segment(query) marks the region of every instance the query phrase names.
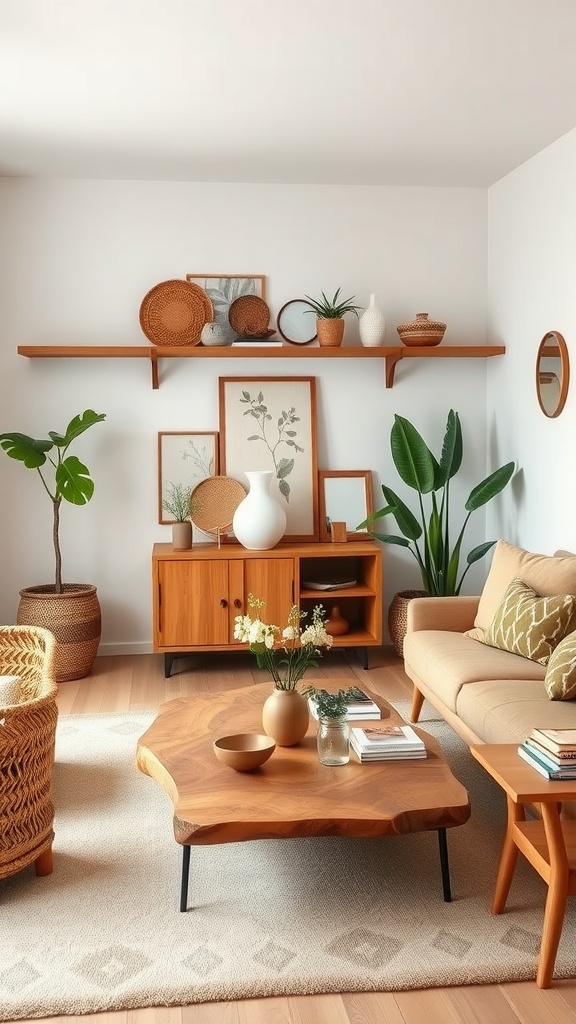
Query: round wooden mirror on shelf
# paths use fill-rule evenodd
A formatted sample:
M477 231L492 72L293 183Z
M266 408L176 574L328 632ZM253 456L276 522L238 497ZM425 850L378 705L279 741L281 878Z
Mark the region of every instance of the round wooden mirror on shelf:
M542 339L538 351L536 363L536 389L539 405L545 416L552 418L559 416L564 407L568 392L570 373L568 349L563 335L556 331L548 331Z

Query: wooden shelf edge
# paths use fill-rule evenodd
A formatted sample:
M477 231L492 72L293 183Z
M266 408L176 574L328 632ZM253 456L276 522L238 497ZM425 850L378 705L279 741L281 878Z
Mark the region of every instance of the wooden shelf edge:
M486 358L505 354L505 346L495 345L449 345L430 347L384 346L380 347L344 346L336 348L307 347L284 345L280 347L260 347L256 349L246 346L216 348L199 346L183 347L127 346L18 346L17 351L19 355L29 358L144 358L150 360L153 390L159 388L158 362L162 359L185 358L235 359L242 358L321 358L379 358L385 360L385 388L393 388L396 366L403 358Z

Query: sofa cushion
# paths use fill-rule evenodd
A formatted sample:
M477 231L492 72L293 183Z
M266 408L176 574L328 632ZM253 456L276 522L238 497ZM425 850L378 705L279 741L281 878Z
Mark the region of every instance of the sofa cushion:
M504 651L474 642L463 634L440 630L419 630L407 633L404 642L405 669L410 677L422 680L452 712L456 712L459 692L470 683L489 678L519 680L531 679L538 682L541 699L546 697L543 684L546 669L538 663Z
M549 556L530 552L501 540L496 544L490 570L482 592L473 626L486 630L490 626L509 583L515 578L519 578L541 596L551 596L559 594L576 594L576 556Z
M477 681L461 688L457 701L457 714L464 723L486 743L520 743L528 736L534 727L549 728L576 728L576 702L548 701L542 682L528 678L515 680L497 679ZM537 665L532 662L524 661L525 665Z
M576 632L572 632L561 641L551 655L547 668L545 679L545 688L550 700L570 700L576 697Z
M567 594L542 597L519 579L514 579L508 586L491 624L485 632L484 641L487 645L499 648L546 665L554 649L567 633L576 611L576 596Z

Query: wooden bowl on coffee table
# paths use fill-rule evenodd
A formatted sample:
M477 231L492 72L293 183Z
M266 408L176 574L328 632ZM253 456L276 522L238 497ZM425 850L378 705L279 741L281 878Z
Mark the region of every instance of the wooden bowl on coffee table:
M217 758L229 767L237 771L250 771L259 767L267 761L274 751L276 744L268 735L252 733L241 733L221 737L214 742L213 747Z

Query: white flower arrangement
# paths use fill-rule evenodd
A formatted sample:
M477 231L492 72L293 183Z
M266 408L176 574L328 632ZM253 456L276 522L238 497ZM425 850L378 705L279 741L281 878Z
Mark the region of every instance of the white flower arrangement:
M307 615L296 604L291 607L287 624L283 629L265 622L259 617L265 603L250 594L248 598L249 607L256 609L256 619L247 614L235 617L234 639L248 644L251 652L255 654L258 666L269 670L276 689L289 690L295 689L308 668L317 666L317 659L322 653L321 648L331 648L334 639L325 631L326 613L321 604L312 609L312 622L302 630L301 622Z

